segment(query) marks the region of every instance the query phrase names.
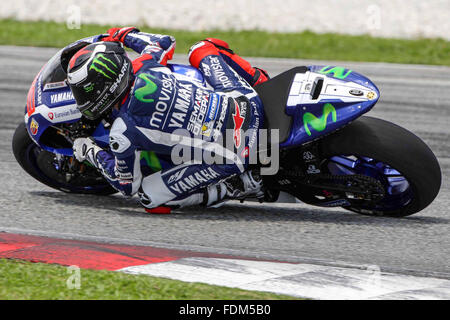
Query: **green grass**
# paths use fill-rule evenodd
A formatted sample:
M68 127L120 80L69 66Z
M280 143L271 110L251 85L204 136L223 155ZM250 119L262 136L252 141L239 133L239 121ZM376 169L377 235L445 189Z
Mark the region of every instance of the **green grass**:
M440 39L427 39L411 40L376 38L368 36L353 36L334 34L316 34L308 31L300 33L271 33L260 31L229 32L223 31L197 32L158 29L142 27L142 31L174 35L177 40L177 53L187 53L189 47L197 41L209 37L216 37L228 41L233 49L242 56L251 56L297 58L351 61L377 61L403 63L450 65L450 42ZM42 46L49 47L62 47L78 39L96 34L104 33L111 26L83 25L79 30L69 30L64 23L44 22L20 22L13 20L0 20L0 45Z
M294 299L293 297L261 292L247 291L238 289L195 283L188 283L143 275L132 275L118 272L81 269L80 289L68 289L67 280L71 275L66 267L55 265L28 262L17 260L0 259L0 300L12 299L16 300L29 299L47 300L60 299L100 299L105 300L116 299L127 300L125 299L176 300L192 299L211 300L219 299L230 300L240 299L245 300L250 299L281 300Z

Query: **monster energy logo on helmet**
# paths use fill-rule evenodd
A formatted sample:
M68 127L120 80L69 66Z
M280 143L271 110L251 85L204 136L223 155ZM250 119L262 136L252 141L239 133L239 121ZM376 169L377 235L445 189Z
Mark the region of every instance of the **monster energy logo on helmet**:
M94 85L95 84L91 83L88 85L84 86L84 88L85 92L89 93L89 92L93 91L94 87Z
M92 69L101 74L105 77L109 79L112 79L111 75L112 76L116 76L117 74L117 66L111 59L107 58L102 54L97 54L93 60L89 68L90 71Z

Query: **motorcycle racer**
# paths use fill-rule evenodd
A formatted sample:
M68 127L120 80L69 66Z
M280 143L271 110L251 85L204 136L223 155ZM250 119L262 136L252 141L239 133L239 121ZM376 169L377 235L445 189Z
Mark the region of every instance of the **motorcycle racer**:
M88 45L75 53L69 60L67 70L67 80L81 113L89 120L111 117L113 121L110 133L110 150L103 150L88 137L76 139L73 144L74 156L80 161L87 161L100 170L113 187L128 196L138 193L142 205L149 209L163 205L178 206L201 204L212 206L225 200L251 194L259 197L263 195L261 181L256 172L248 171L248 155L256 145L254 137L263 124L263 109L261 101L252 87L267 80L267 75L263 70L256 68L230 50L228 44L221 40L209 38L192 45L189 55L189 62L202 73L207 83L207 88L186 77L175 76L166 65L173 55L175 47L175 39L170 36L144 33L133 27L109 29L107 35L102 41ZM140 151L149 149L160 155L171 155L173 148L181 144L193 149L209 150L225 159L225 163L206 163L197 159L143 177L140 166ZM232 151L224 146L225 133L228 128L232 133L233 146ZM131 63L122 45L135 51L141 55ZM177 130L188 131L189 137L179 135ZM253 132L247 136L241 132Z

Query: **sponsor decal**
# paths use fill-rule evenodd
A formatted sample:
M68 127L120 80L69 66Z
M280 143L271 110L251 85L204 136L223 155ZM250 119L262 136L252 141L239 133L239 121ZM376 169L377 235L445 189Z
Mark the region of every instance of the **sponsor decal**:
M115 168L115 172L114 172L118 179L124 181L128 181L131 183L133 180L133 176L132 172L129 172L129 170L128 166L124 165L120 166L116 166ZM127 182L126 184L128 184Z
M120 185L125 186L133 183L133 175L129 168L124 160L117 160L116 158L114 170L114 174ZM113 180L113 177L111 177L111 180ZM110 176L109 174L106 175Z
M51 104L54 104L59 103L63 101L74 100L74 99L73 95L71 91L66 91L66 92L55 94L53 94L50 96Z
M201 132L201 133L203 136L210 137L211 133L213 129L214 123L212 122L205 122L202 127Z
M312 135L311 130L310 132L309 126L310 126L315 129L313 130L320 131L324 131L327 126L327 122L328 116L331 112L332 116L332 121L335 122L337 121L337 113L333 105L329 103L326 103L323 108L323 113L321 117L317 118L316 116L311 113L307 112L303 115L303 121L306 133L310 136Z
M44 85L43 91L51 90L56 89L62 88L67 86L66 82L65 81L61 81L61 82L48 83Z
M161 129L167 118L167 111L173 103L174 95L173 93L174 89L174 81L172 77L166 74L162 74L161 85L161 89L158 95L158 98L154 106L154 111L151 116L150 121L150 126L155 127ZM145 96L153 94L156 92L158 87L150 78L156 79L155 77L149 74L142 74L138 76L146 82L145 86L137 89L134 93L135 97L142 102L151 103L155 102L155 100L151 98L145 98Z
M170 184L175 182L181 179L188 168L187 167L183 169L170 176L167 182L168 183Z
M252 111L254 115L259 117L260 116L258 111L258 107L256 103L257 102L251 101L250 102L252 107Z
M112 86L111 86L109 91L112 93L116 90L119 85L120 84L123 77L126 73L129 64L127 63L129 62L123 61L125 62L122 67L120 73L118 77ZM92 85L92 89L90 89L92 92L93 87L93 83ZM86 88L85 89L86 91Z
M205 119L206 112L208 108L209 102L209 93L206 91L198 88L195 94L193 109L191 113L187 127L188 130L195 135L200 135Z
M118 160L115 164L114 172L117 177L121 180L133 180L133 175L125 161L122 161L125 163L120 163Z
M206 116L206 118L201 131L202 135L209 137L210 136L214 126L215 121L217 117L218 112L220 103L220 96L216 94L212 94L210 97L210 100Z
M133 180L132 182L132 179L129 179L125 180L125 179L121 177L117 178L119 179L119 185L123 186L132 184Z
M375 97L375 93L371 91L369 93L368 91L367 98L371 100Z
M203 74L208 77L212 76L211 75L211 70L209 66L210 65L204 64L206 63L201 63L201 69L203 70Z
M139 101L147 103L151 103L154 102L154 98L145 98L146 96L151 95L155 93L158 87L150 78L155 79L154 75L142 73L138 75L138 78L144 80L145 84L144 86L139 88L135 90L134 95Z
M126 161L125 160L117 159L116 157L116 163L118 166L122 166L126 165Z
M75 107L66 108L70 106L68 106L66 107L53 109L53 111L48 112L47 117L51 120L57 119L59 121L63 121L64 118L74 119L74 115L75 117L79 117L81 116L80 111ZM57 111L60 110L62 111Z
M246 114L247 110L247 102L245 101L241 101L240 99L239 103L240 109L242 114Z
M245 110L244 113L244 117L241 116L241 111L239 106L237 102L235 100L235 113L233 114L233 118L234 128L233 135L234 143L236 148L239 148L241 144L241 129L245 119Z
M194 188L202 184L202 183L206 183L210 182L215 179L220 177L220 174L215 171L211 168L207 168L194 173L182 179L177 181L171 185L169 185L169 188L174 191L178 194L182 194L193 189Z
M256 118L255 120L255 124L253 128L252 128L248 130L252 130L251 133L252 134L249 141L248 146L251 148L253 148L253 146L257 140L257 136L258 132L259 124L260 121L259 118Z
M224 123L226 114L227 113L228 99L226 99L224 98L222 102L222 110L219 118L216 122L216 127L214 131L213 137L214 141L217 141Z
M94 83L90 83L88 84L83 87L85 91L86 92L88 93L93 91L94 87Z
M33 118L30 124L30 132L33 134L31 135L36 135L38 132L39 125L37 121Z
M320 70L319 73L324 74L332 74L333 76L334 77L340 79L344 79L353 71L342 67L334 67L326 66Z
M106 104L110 102L109 99L109 98L111 94L107 92L106 92L104 96L102 98L95 106L92 110L84 110L83 113L85 114L89 112L90 113L94 113L98 111L98 110L102 110ZM82 108L82 106L78 106L81 108ZM89 103L88 101L86 104Z
M259 130L258 132L258 130L260 126L260 116L258 112L258 109L256 105L257 104L252 101L250 103L252 107L252 116L253 114L255 120L251 127L248 129L251 130L251 136L248 144L249 148L253 148L253 145L256 143Z
M328 207L334 207L349 206L350 204L347 200L343 199L338 199L340 200L335 200L319 204L321 205L319 206Z
M217 56L211 56L213 55L209 56L209 59L211 63L211 67L214 71L214 78L215 78L221 83L224 88L227 88L232 87L232 83L228 76L225 73L220 61Z
M185 83L179 82L179 86L177 91L177 95L175 103L168 127L182 128L184 122L188 111L189 110L192 93L192 84Z
M40 105L42 102L42 93L41 86L42 76L40 75L38 79L37 86L37 105Z
M220 102L220 96L217 94L212 94L210 97L210 102L208 108L206 119L206 121L213 121L216 119L219 106Z

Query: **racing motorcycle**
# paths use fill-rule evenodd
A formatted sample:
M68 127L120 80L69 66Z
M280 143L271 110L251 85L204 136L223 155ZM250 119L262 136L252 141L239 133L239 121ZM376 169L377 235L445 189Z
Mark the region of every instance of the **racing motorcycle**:
M366 77L344 67L311 65L297 67L286 71L255 87L263 103L266 115L265 129L279 129L279 169L276 174L263 176L265 191L264 202L276 202L280 192L286 192L304 203L324 207L339 207L365 215L400 217L416 213L428 206L438 194L441 184L441 171L435 155L421 139L405 129L387 121L363 115L373 108L380 96L379 89ZM95 168L86 163L79 163L73 156L72 143L77 137L92 136L101 148L108 148L110 124L103 120L91 121L81 116L66 81L66 74L60 62L62 52L75 52L85 45L100 40L103 35L97 35L68 45L53 56L36 76L28 92L24 120L15 131L12 145L15 158L27 173L48 186L65 192L104 195L109 195L116 192ZM150 151L141 151L142 172L146 175L171 166L170 158L161 157ZM190 65L168 64L169 68L177 75L205 84L202 74Z

